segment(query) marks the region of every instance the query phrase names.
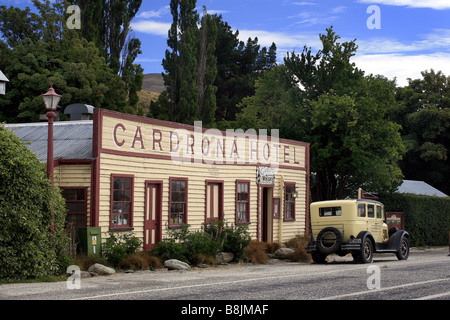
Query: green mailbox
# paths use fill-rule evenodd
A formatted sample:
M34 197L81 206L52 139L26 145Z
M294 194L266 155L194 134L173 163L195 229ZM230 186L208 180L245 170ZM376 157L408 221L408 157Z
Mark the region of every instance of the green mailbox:
M79 228L78 233L81 250L88 255L101 255L101 227L88 227L86 228Z

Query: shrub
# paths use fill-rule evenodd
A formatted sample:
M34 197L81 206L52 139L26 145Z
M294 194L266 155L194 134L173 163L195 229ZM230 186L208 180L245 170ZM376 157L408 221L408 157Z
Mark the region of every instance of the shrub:
M152 250L152 254L157 256L163 260L172 259L176 259L193 264L207 263L211 264L215 264L215 257L218 252L223 251L227 251L233 253L236 260L241 259L244 255L245 247L250 243L251 239L246 226L232 227L231 228L222 221L211 221L213 222L203 224L202 231L198 231L190 232L189 225L185 224L178 228L168 229L169 237L159 242Z
M195 264L199 264L203 262L208 259L215 259L215 256L221 248L222 238L211 238L210 234L203 231L198 231L192 233L187 236L186 241L186 247L187 259L190 263Z
M244 251L244 258L254 264L266 264L270 261L268 261L267 252L267 248L266 243L254 241L251 241Z
M187 252L185 243L181 243L172 238L168 238L161 241L157 243L151 251L151 253L159 258L164 261L170 259L176 259L185 262L189 262L186 256Z
M123 234L115 234L112 232L110 232L110 236L103 245L102 249L103 255L110 264L114 266L118 266L121 261L128 255L134 254L140 247L142 243L137 237L132 234L127 233Z
M66 208L65 203L59 188L53 188L51 182L47 177L45 167L33 153L27 149L14 134L0 126L0 278L11 279L22 279L56 275L65 272L66 264L70 263L65 252L65 249L68 239L64 229Z
M124 269L141 270L148 269L149 267L147 259L143 255L136 253L128 255L120 261L117 265L119 269Z
M301 262L311 262L312 260L311 255L307 253L306 248L308 244L309 240L308 237L304 236L297 236L287 242L286 246L294 249L294 252L290 259L292 260L290 261Z
M218 221L212 221L208 223L204 223L203 228L206 233L210 234L211 240L217 241L218 247L221 251L230 252L234 254L234 260L238 261L244 257L244 253L245 249L251 241L251 237L248 231L248 226L244 225L233 226L229 227L222 219Z

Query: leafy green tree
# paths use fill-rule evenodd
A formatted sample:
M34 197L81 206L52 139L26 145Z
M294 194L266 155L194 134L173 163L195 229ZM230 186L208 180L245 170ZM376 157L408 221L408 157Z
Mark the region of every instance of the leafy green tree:
M6 96L0 98L0 121L13 122L22 122L39 121L39 115L44 113L42 101L40 95L48 90L49 85L53 83L56 91L64 96L60 106L66 106L72 103L86 103L96 107L124 111L127 104L126 98L127 94L125 83L107 65L105 59L100 56L94 44L84 39L80 39L75 30L64 29L64 24L60 25L61 21L64 17L58 13L61 9L61 3L57 2L51 6L47 3L38 3L41 16L31 14L28 9L20 13L20 17L28 18L28 22L35 21L35 25L46 26L52 26L51 30L29 29L24 36L18 35L14 32L4 34L6 42L0 41L0 67L11 81ZM15 8L0 7L2 25L8 25L14 22L13 18L19 11Z
M450 77L445 75L440 71L431 70L422 72L422 79L409 80L408 86L398 89L397 96L400 106L391 113L393 120L402 125L402 135L408 150L403 161L401 162L401 166L407 179L424 181L450 195L450 185L448 179L450 172L450 162L449 158L450 146Z
M57 45L41 40L34 42L28 39L11 49L0 43L0 55L10 57L7 61L0 62L0 68L7 74L11 82L5 97L0 99L0 120L10 122L30 122L39 121L39 115L45 112L40 95L48 90L49 85L53 84L56 91L64 96L59 105L64 106L74 103L86 103L101 108L124 111L127 104L126 99L125 83L108 68L103 58L98 55L98 51L93 43L89 43L84 39L79 39L76 33L70 31Z
M342 43L338 42L339 38L330 27L325 35L319 35L324 48L314 55L306 46L300 55L292 52L285 60L285 65L279 65L264 73L256 82L256 95L244 98L240 106L244 111L237 117L237 124L257 128L280 129L280 137L311 142L311 188L313 200L335 199L353 195L358 187L377 192L395 190L402 178L402 173L397 164L405 150L399 132L400 126L387 119L387 111L396 104L395 95L395 84L381 77L367 76L349 61L355 53L357 47L354 41Z
M142 0L96 0L92 1L80 0L72 0L71 3L79 5L81 10L81 36L90 42L94 42L99 50L100 55L104 57L109 66L113 72L120 75L122 79L126 84L127 89L128 103L133 108L127 108L128 113L136 113L137 105L139 98L137 94L142 89L143 81L143 69L139 64L135 64L136 57L142 53L140 40L131 35L131 22L138 12L142 4Z
M0 278L13 279L31 278L59 274L65 271L67 258L64 250L68 239L64 229L66 212L65 203L58 188L53 188L50 180L47 178L45 168L33 153L27 149L13 133L0 126Z

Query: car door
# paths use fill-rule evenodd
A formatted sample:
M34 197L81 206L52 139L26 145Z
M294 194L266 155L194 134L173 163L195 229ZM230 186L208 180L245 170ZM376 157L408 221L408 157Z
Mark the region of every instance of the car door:
M383 221L381 218L379 209L378 209L380 206L373 204L368 204L367 206L367 210L368 220L369 230L372 234L374 238L376 243L380 243L384 242L383 231Z

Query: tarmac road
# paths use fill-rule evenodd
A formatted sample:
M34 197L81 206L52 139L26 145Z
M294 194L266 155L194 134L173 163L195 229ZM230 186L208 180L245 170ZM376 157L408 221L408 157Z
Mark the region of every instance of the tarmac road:
M237 264L203 269L195 268L187 272L161 270L157 271L141 271L133 273L121 273L111 276L81 279L81 289L68 289L67 282L49 283L15 284L0 285L0 300L178 300L176 312L212 312L205 309L192 309L209 305L212 300L227 301L227 305L220 303L214 314L230 312L237 316L241 313L263 311L263 305L270 307L270 301L295 300L450 300L450 259L448 248L421 250L413 248L407 261L398 261L394 254L375 255L373 264L354 264L350 256L342 257L332 256L328 264L322 265L303 263L280 262L266 265L241 265ZM233 305L245 303L252 305L251 309L243 309Z

